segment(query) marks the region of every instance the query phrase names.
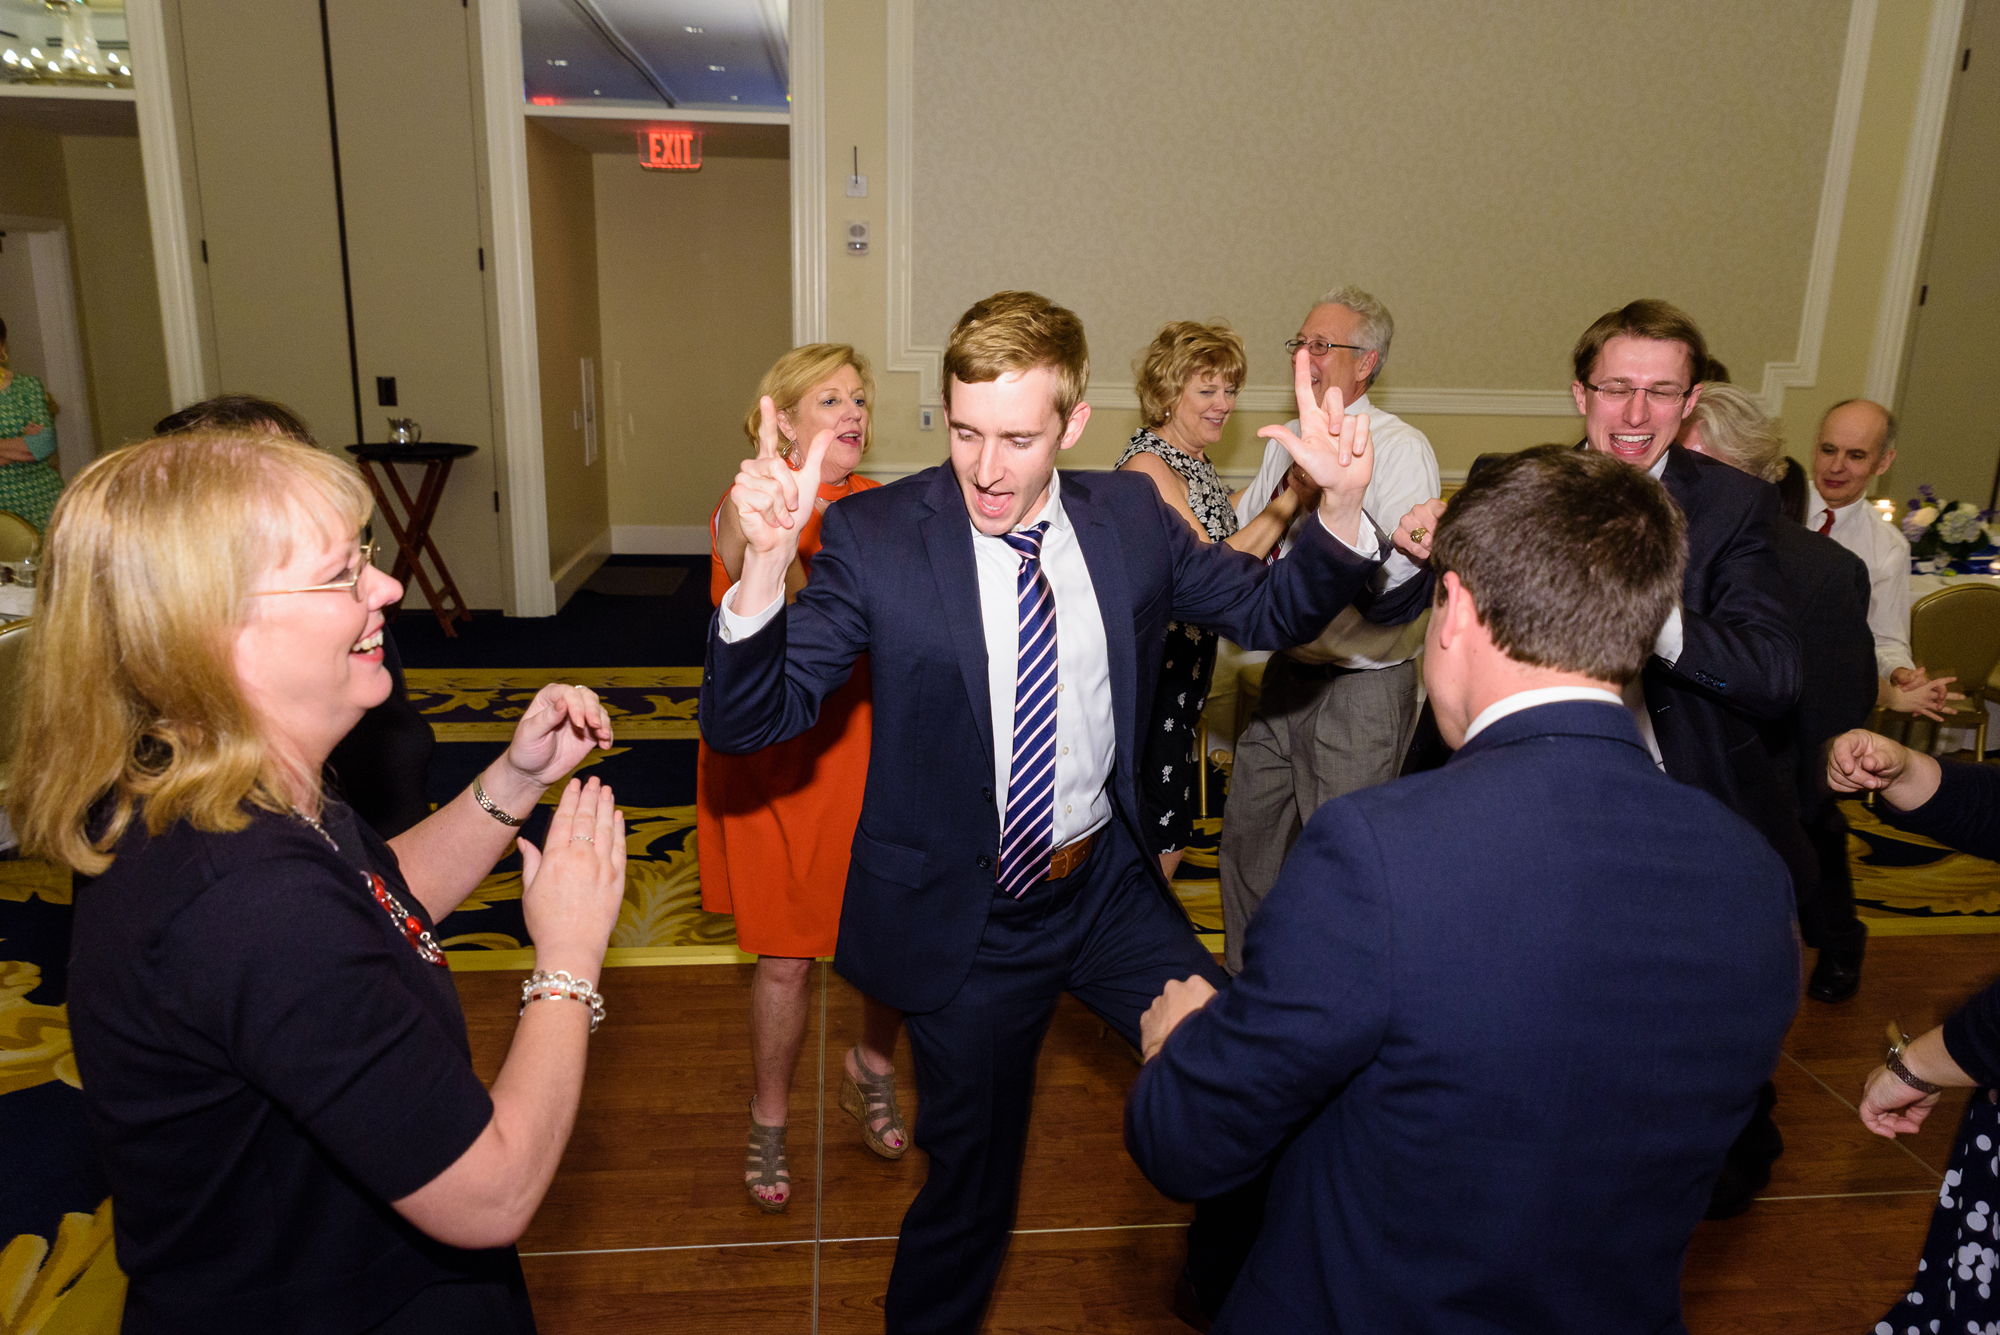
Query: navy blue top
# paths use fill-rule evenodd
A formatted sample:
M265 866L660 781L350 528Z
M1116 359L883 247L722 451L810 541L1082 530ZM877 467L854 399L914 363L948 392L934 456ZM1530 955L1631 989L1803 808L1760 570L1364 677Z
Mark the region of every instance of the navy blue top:
M1925 804L1909 812L1897 812L1883 802L1876 809L1887 822L1977 857L2000 862L2000 771L1990 766L1941 761L1941 787ZM2000 982L1980 992L1944 1022L1942 1037L1949 1054L1962 1069L1986 1087L2000 1086Z
M1127 1103L1126 1141L1141 1169L1169 1195L1198 1200L1232 1188L1277 1159L1263 1231L1214 1328L1218 1332L1331 1331L1442 1335L1656 1335L1680 1331L1680 1263L1731 1141L1749 1118L1797 1004L1799 963L1787 870L1761 837L1710 795L1665 777L1652 762L1627 711L1611 703L1567 702L1528 708L1492 723L1439 769L1330 801L1312 817L1247 933L1243 970L1215 1000L1184 1021L1142 1072Z
M472 1069L464 1020L448 969L425 962L371 892L365 868L379 873L393 895L430 927L424 908L403 882L394 853L344 806L329 802L325 822L340 852L300 819L256 810L244 831L206 834L182 823L151 839L136 821L104 876L79 882L67 1001L86 1106L113 1193L117 1259L130 1281L123 1330L341 1332L370 1330L431 1285L459 1282L488 1309L498 1288L519 1319L496 1329L533 1330L513 1248L469 1252L430 1240L387 1205L431 1181L469 1147L492 1118L492 1102Z

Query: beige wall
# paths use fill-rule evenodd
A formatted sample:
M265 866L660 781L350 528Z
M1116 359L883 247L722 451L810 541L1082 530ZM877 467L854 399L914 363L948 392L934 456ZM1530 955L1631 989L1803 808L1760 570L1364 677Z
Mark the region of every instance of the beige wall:
M1059 128L1037 120L1043 92L1077 59L1161 75L1121 45L1093 48L1084 39L1103 23L1019 24L1021 32L1064 33L1062 44L1012 67L1003 94L1020 109L979 158L999 178L1033 180L1038 163L1065 169L1072 156L1115 166L1105 146L1123 144L1160 184L1155 192L1114 195L1094 185L1047 201L1047 210L1107 217L1106 234L1151 238L1165 230L1197 256L1206 237L1213 260L1189 265L1195 295L1174 301L1174 272L1130 285L1159 306L1158 317L1228 315L1259 347L1290 332L1321 284L1337 276L1376 288L1402 322L1384 386L1566 391L1568 346L1592 316L1632 296L1656 294L1687 302L1740 382L1759 390L1764 362L1793 356L1847 18L1847 4L1787 7L1785 23L1760 6L1727 23L1710 16L1674 27L1719 32L1762 57L1722 49L1682 73L1654 133L1616 144L1558 134L1554 145L1515 146L1536 188L1504 193L1498 213L1601 228L1590 244L1497 255L1483 320L1452 336L1439 328L1466 283L1460 251L1487 254L1496 204L1434 171L1433 154L1397 126L1385 138L1402 153L1384 160L1364 192L1371 204L1399 197L1413 238L1394 272L1350 240L1377 232L1341 229L1343 245L1286 284L1272 282L1253 308L1231 299L1234 278L1259 259L1239 238L1265 196L1247 185L1216 189L1214 171L1241 156L1289 191L1298 167L1242 133L1243 125L1299 103L1290 89L1267 86L1232 102L1191 71L1203 94L1188 100L1221 127L1179 159L1136 124L1127 138L1079 128L1131 119L1115 95L1130 73L1066 96L1074 119ZM1823 406L1860 392L1870 354L1932 6L1922 0L1879 6L1815 386L1787 390L1782 417L1796 452L1804 453ZM826 7L828 336L861 345L881 365L889 356L888 0L829 0ZM1544 3L1534 18L1511 12L1500 59L1454 34L1457 21L1394 21L1368 44L1367 61L1417 77L1452 115L1431 125L1458 164L1465 144L1491 144L1504 164L1513 116L1586 97L1573 114L1590 118L1594 83L1555 90L1550 71L1569 63L1576 25L1556 21L1568 7ZM1407 413L1431 438L1445 472L1462 471L1480 451L1579 438L1580 421L1569 411L1550 416ZM873 469L887 473L937 462L947 451L941 431L919 431L916 375L880 374ZM922 202L929 183L913 179L916 230L992 211L1037 236L1034 212L1000 191ZM1643 194L1643 224L1624 229L1593 173L1563 173L1577 150L1621 164ZM1707 266L1708 243L1677 253L1684 273L1661 267L1654 243L1693 208L1733 244L1726 265ZM1100 408L1070 461L1104 466L1117 457L1137 413ZM1216 459L1225 470L1253 468L1261 446L1254 429L1290 413L1239 411ZM1100 379L1122 379L1146 328L1091 327ZM869 220L883 242L868 259L847 259L840 246L847 220ZM984 275L988 284L1034 282L1047 268L1027 245L1009 242L1019 267ZM1585 23L1634 33L1662 20L1649 10L1622 7ZM1693 162L1689 143L1730 154L1739 186ZM939 344L949 329L948 301L911 332L916 343ZM858 146L871 197L843 197L850 145ZM1498 109L1479 112L1450 86L1467 70ZM1798 114L1769 92L1772 77L1795 93ZM1543 297L1545 271L1564 284L1561 302ZM947 235L965 264L985 263L973 248ZM1274 364L1266 347L1253 362L1253 382ZM1641 170L1650 153L1664 156L1660 174ZM1161 45L1159 62L1197 58L1187 56ZM933 6L917 5L919 39ZM1623 245L1626 230L1650 244Z
M589 357L601 364L598 266L592 156L583 149L559 138L530 118L527 123L527 159L531 216L551 577L559 575L595 544L608 549L610 515L602 437L597 461L586 466L580 359ZM599 405L603 403L601 373L597 385Z
M611 518L620 551L694 547L745 452L741 421L765 369L790 346L789 166L785 159L708 157L699 173L648 172L638 167L635 152L594 155L598 282L606 397L605 434L610 454Z
M134 137L64 136L62 143L71 207L71 244L84 350L91 388L93 425L99 452L148 437L153 423L172 409L139 143Z
M0 213L66 220L68 204L66 174L60 137L50 131L14 124L0 123L0 162L6 165L0 172Z

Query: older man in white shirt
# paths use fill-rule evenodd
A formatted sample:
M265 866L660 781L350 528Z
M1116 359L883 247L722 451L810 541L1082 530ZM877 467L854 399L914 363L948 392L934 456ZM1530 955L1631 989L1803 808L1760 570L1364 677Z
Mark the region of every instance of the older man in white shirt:
M1395 778L1419 711L1417 655L1423 644L1425 619L1397 627L1376 626L1349 606L1313 641L1272 656L1266 670L1257 711L1236 742L1219 862L1227 966L1240 969L1243 933L1306 821L1327 800ZM1387 532L1413 507L1441 494L1434 451L1423 433L1373 403L1367 395L1386 358L1395 327L1388 309L1358 286L1332 289L1311 309L1288 348L1307 351L1315 395L1337 386L1350 413L1368 417L1376 461L1362 509ZM1281 444L1270 442L1257 477L1237 500L1239 522L1248 522L1283 486L1293 460ZM1376 578L1390 588L1417 572L1400 552L1386 563ZM1289 552L1298 527L1296 522L1273 559Z
M1869 624L1874 636L1879 678L1877 707L1932 717L1946 697L1949 680L1931 681L1910 650L1910 547L1896 525L1883 521L1864 500L1871 480L1887 471L1895 459L1896 418L1882 405L1859 398L1835 404L1822 419L1813 456L1812 480L1805 519L1807 527L1829 537L1859 557L1868 568L1870 581Z

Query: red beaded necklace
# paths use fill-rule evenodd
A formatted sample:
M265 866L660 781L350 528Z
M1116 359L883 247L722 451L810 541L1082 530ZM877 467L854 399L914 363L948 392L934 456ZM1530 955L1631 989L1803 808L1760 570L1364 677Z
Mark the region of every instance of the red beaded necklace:
M446 967L447 962L443 952L427 929L389 890L381 877L373 872L362 872L362 876L374 899L398 926L421 959L435 966ZM338 854L339 846L320 821L294 806L293 813L318 832Z

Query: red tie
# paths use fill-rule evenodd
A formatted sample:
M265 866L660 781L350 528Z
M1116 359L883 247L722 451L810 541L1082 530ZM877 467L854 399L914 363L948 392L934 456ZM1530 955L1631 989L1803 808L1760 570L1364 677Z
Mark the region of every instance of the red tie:
M1826 512L1817 532L1822 535L1829 535L1834 521L1834 512L1829 508Z

